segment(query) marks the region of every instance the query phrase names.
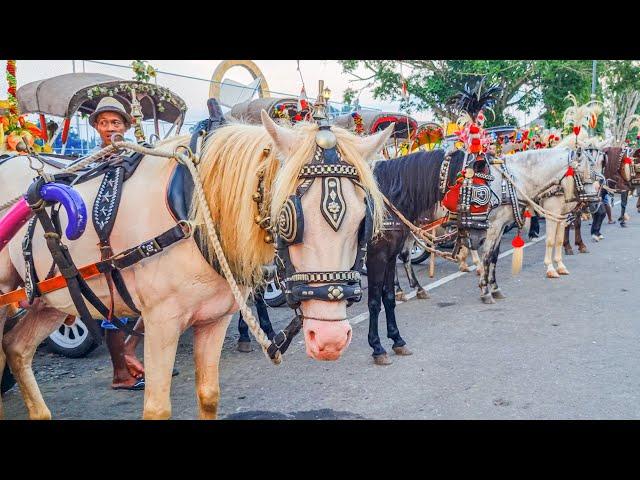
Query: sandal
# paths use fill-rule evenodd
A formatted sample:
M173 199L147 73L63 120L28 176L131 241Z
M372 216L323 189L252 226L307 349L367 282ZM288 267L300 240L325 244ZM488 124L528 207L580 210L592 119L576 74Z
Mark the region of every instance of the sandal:
M142 378L136 381L136 383L130 386L124 386L112 387L112 389L117 390L134 390L132 391L144 390L145 386L145 380L146 379Z

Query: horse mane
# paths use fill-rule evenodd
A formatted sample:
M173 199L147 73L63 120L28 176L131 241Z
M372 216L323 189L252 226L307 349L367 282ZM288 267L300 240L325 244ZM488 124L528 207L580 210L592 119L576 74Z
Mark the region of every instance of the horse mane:
M431 212L442 198L439 189L439 178L440 168L445 156L444 149L437 150L416 152L395 159L376 163L374 170L374 174L382 191L390 201L404 216L413 221L426 212ZM457 173L461 171L465 154L461 149L452 154L448 180L448 186L454 184Z
M223 250L235 279L239 284L252 287L264 281L261 266L272 262L275 253L273 244L265 242L267 232L259 227L254 220L259 213L252 196L258 189L258 172L264 173L264 205L271 205L271 218L275 219L281 207L300 182L298 175L301 168L312 159L316 147L315 136L319 127L315 124L300 121L293 127L282 125L298 134L300 141L294 154L285 159L283 153L279 151L264 126L233 123L218 128L206 138L200 158L199 170L206 199L210 207ZM381 229L384 216L384 204L371 170L356 148L359 137L345 130L334 126L332 130L336 135L343 159L356 167L360 175L360 181L370 192L375 205L374 226L376 231ZM210 264L214 264L215 254L207 236L203 246L203 252ZM203 212L195 200L191 210L191 217L199 224L203 224ZM264 153L265 147L270 149L268 153Z

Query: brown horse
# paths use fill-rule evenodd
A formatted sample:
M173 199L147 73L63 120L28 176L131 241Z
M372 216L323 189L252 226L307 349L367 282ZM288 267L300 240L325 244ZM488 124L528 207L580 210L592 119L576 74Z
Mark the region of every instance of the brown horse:
M143 418L162 419L171 417L170 391L173 365L180 335L193 326L196 391L200 418L216 418L220 392L218 379L221 348L231 317L239 308L226 279L212 266L216 264L205 247L189 237L121 272L135 303L145 320L144 360L146 381ZM215 130L206 141L198 167L205 195L224 252L234 276L246 295L262 278L261 266L270 263L274 255L273 244L265 242L267 233L253 220L258 212L253 197L260 182L257 172L263 172L264 193L272 212L277 212L301 181L298 177L302 167L311 161L317 149L318 124L301 123L293 127L277 126L263 110L261 126L234 124ZM359 228L365 217L364 192L346 178L340 178L346 211L340 228L335 232L321 216L322 182L313 182L300 202L305 219L303 242L290 247L291 263L302 272L346 270L353 265L356 254ZM166 188L177 162L162 157L146 156L130 179L123 186L120 206L111 237L112 250L119 252L148 240L174 226L176 222L166 205ZM3 350L0 354L0 371L4 370L5 356L20 386L31 419L47 419L51 416L36 382L32 369L32 360L38 345L63 322L67 314L78 315L67 289L46 294L29 307L29 312L2 340ZM346 318L346 301L324 302L310 299L301 303L307 352L313 359L336 360L351 341L351 328ZM392 126L379 134L363 138L336 127L332 129L344 160L354 166L375 207L373 222L374 232L382 226L384 205L367 159L382 147L392 130ZM25 274L21 243L26 226L0 254L0 293L14 290L22 284ZM0 166L0 204L24 193L34 177L24 158L16 157ZM94 263L100 258L97 233L93 227L88 227L81 238L67 243L71 255L78 266ZM45 278L52 262L41 227L37 227L33 242L33 253L38 278ZM75 187L89 207L93 204L101 179L95 178ZM110 302L109 287L102 275L87 282L104 304ZM183 135L160 143L155 147L171 153L180 145L188 145L189 138ZM115 314L126 316L133 314L120 297L115 296ZM203 211L198 207L192 215L195 223L202 224ZM0 336L6 319L6 306L0 309ZM63 229L68 221L63 210L60 217ZM97 310L88 305L90 313L101 319Z

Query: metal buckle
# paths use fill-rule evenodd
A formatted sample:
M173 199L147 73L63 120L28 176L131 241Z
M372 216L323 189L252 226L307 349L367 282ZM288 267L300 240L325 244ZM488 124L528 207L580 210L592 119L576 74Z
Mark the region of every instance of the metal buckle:
M192 223L188 221L184 220L181 220L177 222L180 227L182 228L184 236L185 239L190 238L193 234L193 232L194 228Z
M164 249L160 246L155 239L151 240L146 242L140 245L137 249L144 257L148 257L158 253Z
M287 336L283 329L282 331L281 331L273 337L272 342L276 347L279 351L286 342L288 337ZM284 339L279 345L276 340L276 339L281 333L284 338Z

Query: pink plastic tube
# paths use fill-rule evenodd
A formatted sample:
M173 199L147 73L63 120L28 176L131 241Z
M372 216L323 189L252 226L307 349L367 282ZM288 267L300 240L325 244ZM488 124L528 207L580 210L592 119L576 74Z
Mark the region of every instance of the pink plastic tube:
M0 220L0 252L26 222L31 218L34 213L29 206L27 202L23 197L15 204L14 204Z

